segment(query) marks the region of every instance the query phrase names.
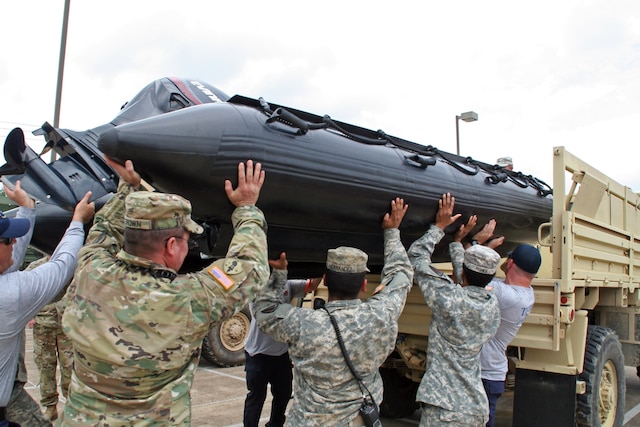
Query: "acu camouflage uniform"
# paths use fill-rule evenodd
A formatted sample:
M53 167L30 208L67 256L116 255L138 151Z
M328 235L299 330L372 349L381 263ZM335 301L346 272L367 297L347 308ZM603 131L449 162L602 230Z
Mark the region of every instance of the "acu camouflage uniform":
M97 213L86 244L80 252L76 275L68 291L70 301L63 317L63 329L72 340L75 348L74 367L68 398L60 426L189 426L191 414L190 390L199 360L202 342L210 326L228 318L243 308L265 284L269 276L267 257L266 222L261 211L255 206L235 208L232 218L235 233L225 258L196 273L180 274L169 268L127 253L123 249L125 198L134 189L123 181L114 197Z
M277 340L287 343L294 368L294 400L284 426L306 427L347 426L359 416L358 410L362 403L362 393L353 375L346 364L329 317L324 310L312 310L281 303L285 281L283 277L256 299L254 306L254 315L261 329ZM412 283L413 273L405 250L401 243L399 229L385 229L384 233L385 239L385 263L382 274L383 290L364 301L358 299L329 301L325 306L337 320L346 348L355 368L361 375L366 386L371 392L377 403L381 404L383 387L378 368L394 348L398 329L397 322Z
M408 254L415 271L416 279L432 312L432 319L430 324L426 371L421 381L416 397L416 401L446 410L441 413L436 410L429 412L444 417L440 419L421 420L421 426L454 425L469 425L467 419L480 420L476 425L484 425L488 419L488 402L480 377L479 355L483 344L495 334L500 322L500 314L497 299L491 292L476 286L461 287L431 265L431 256L435 246L445 234L442 230L432 225L428 231L411 245ZM453 258L460 255L461 244L452 254Z
M58 361L62 378L60 382L62 395L66 398L70 380L73 361L73 347L71 341L63 332L61 321L65 306L65 301L63 297L66 292L67 286L50 303L42 308L34 318L33 336L34 352L34 358L40 374L40 404L44 407L52 406L58 404L57 373ZM48 257L44 257L29 264L27 270L32 269L48 261Z

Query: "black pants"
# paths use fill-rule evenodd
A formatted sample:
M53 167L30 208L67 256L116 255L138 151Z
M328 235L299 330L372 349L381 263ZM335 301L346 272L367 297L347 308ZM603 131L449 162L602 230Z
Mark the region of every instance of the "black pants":
M271 356L260 354L253 356L246 354L245 370L248 393L245 400L244 413L244 427L257 427L267 394L267 385L271 384L272 403L270 419L266 426L273 427L282 427L285 420L285 411L292 392L292 368L288 352L280 356Z

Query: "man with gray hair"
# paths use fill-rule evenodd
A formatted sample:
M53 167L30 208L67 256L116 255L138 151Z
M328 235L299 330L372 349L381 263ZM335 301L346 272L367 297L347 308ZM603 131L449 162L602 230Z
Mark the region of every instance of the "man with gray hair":
M447 193L441 197L435 222L422 237L415 241L407 251L415 272L415 278L432 313L429 335L426 370L415 398L422 406L420 427L448 425L482 427L488 419L488 401L481 381L479 358L482 345L494 335L500 323L500 313L497 299L493 293L485 288L494 276L500 260L499 254L486 246L474 245L465 251L461 276L462 287L432 265L431 259L435 246L444 236L444 230L460 218L460 214L453 215L455 198Z
M391 202L391 212L385 215L382 222L384 233L384 265L381 278L382 289L363 302L359 298L360 292L366 290L367 254L357 248L339 247L328 251L324 280L329 292L329 299L323 309L311 310L282 303L284 279L270 283L254 303L254 315L260 328L275 339L287 343L294 368L294 401L284 426L324 427L329 426L341 426L356 427L365 425L359 410L362 405L364 392L348 366L340 346L329 313L335 319L351 362L378 406L382 400L382 380L377 369L394 349L398 327L397 323L412 284L413 272L400 238L399 227L407 209L403 199L397 198Z
M113 426L191 426L191 387L200 356L202 342L211 325L222 321L243 308L265 284L269 276L265 217L256 204L266 175L259 164L249 160L238 165L238 186L234 189L230 180L224 181L227 198L235 207L231 218L234 233L225 258L214 261L204 269L186 274L179 272L189 251L191 235L202 233L203 228L191 219L191 203L179 195L144 191L138 191L142 179L128 159L124 165L106 159L121 178L117 193L99 210L80 255L75 277L68 291L69 302L62 321L65 332L73 342L75 352L72 379L60 426L108 425Z

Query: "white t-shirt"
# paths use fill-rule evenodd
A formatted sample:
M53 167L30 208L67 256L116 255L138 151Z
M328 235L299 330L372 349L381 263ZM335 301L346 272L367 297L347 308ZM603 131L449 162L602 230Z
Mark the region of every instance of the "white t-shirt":
M517 333L534 304L534 293L533 288L506 284L500 279L493 279L489 286L493 286L493 291L498 300L501 314L501 320L500 325L494 337L483 345L480 358L481 368L481 378L498 382L505 380L508 369L508 363L506 355L506 349Z

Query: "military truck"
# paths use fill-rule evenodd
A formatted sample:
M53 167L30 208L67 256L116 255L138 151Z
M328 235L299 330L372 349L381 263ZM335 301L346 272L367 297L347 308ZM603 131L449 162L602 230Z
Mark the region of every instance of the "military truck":
M543 264L533 284L536 304L508 350L515 369L513 426L622 426L624 417L625 385L624 365L638 366L638 346L640 342L640 305L638 289L640 282L640 197L629 188L621 185L561 147L553 149L553 212L549 222L539 224L537 245L543 255ZM399 321L399 333L395 350L381 368L385 388L382 410L387 416L406 416L416 409L414 399L417 386L425 370L430 314L419 288L414 286Z

